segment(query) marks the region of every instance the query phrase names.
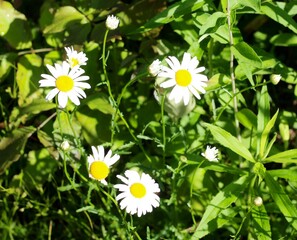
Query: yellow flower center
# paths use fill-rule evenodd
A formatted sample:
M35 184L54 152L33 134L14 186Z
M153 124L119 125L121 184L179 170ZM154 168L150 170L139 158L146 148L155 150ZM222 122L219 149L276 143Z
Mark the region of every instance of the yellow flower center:
M94 178L98 180L102 180L106 178L108 176L109 172L109 167L104 162L100 161L96 161L92 163L90 167L90 173Z
M59 90L63 92L67 92L73 89L74 85L74 82L72 78L66 75L62 75L64 76L59 76L56 80L56 86Z
M146 190L145 186L141 183L135 183L131 185L130 190L131 194L135 197L137 198L141 198L145 196L146 194Z
M182 70L178 70L175 74L175 79L177 84L184 87L188 86L191 82L192 81L192 77L189 71L184 69L180 69Z
M72 68L77 65L79 64L79 62L77 58L71 58L70 60L70 64Z

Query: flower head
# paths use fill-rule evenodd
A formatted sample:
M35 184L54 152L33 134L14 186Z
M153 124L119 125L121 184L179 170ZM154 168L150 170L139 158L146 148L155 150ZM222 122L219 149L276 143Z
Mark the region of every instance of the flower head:
M116 176L125 184L116 184L114 187L118 189L122 192L118 195L117 194L116 200L121 200L120 204L120 208L122 209L126 208L126 211L132 215L137 213L137 216L145 215L148 212L152 212L153 208L159 207L160 198L156 193L160 192L159 185L148 174L142 173L141 175L137 172L132 170L128 170L124 172L125 177L118 175Z
M110 149L106 155L105 156L104 147L102 146L96 146L98 147L91 146L93 154L88 156L89 176L91 178L100 181L102 184L107 185L107 183L105 179L108 177L110 170L110 166L112 165L119 160L120 156L116 154L112 156L112 152Z
M218 158L217 157L218 153L218 149L215 147L212 148L209 146L208 145L204 153L200 154L204 157L211 162L218 162Z
M85 53L81 52L78 53L77 51L72 48L74 47L65 47L65 48L67 55L67 62L70 64L71 68L72 68L78 65L80 66L82 65L86 65L88 58L87 58Z
M149 67L148 70L151 75L155 77L156 76L160 73L162 67L161 65L161 61L158 59L156 59L156 61L155 59Z
M176 57L170 56L165 59L169 66L170 67L163 66L161 71L158 75L158 77L163 77L167 79L159 85L163 88L169 88L173 87L168 99L175 99L175 102L178 103L183 99L184 105L188 105L190 101L190 96L193 94L197 99L201 98L199 93L204 93L206 92L204 88L207 84L206 83L208 80L206 76L199 73L205 70L205 67L198 67L199 62L195 56L193 59L189 53L184 53L182 62L180 63Z
M92 87L88 83L84 82L90 78L87 76L80 76L85 72L77 65L71 69L69 64L65 61L61 64L57 64L56 63L54 67L47 64L46 66L52 75L46 74L41 74L42 79L39 82L41 87L55 87L46 95L46 100L51 100L58 94L58 102L61 108L65 108L67 104L68 98L76 105L80 105L80 101L79 98L85 98L86 96L85 92L81 89L84 88L88 89Z
M116 16L110 15L109 15L106 20L106 27L111 30L115 30L118 26L120 22L119 20Z

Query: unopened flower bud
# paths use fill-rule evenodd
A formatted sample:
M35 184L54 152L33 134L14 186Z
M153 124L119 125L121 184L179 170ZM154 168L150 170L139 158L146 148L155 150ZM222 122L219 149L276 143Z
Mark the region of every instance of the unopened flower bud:
M161 61L157 59L156 60L155 59L149 67L148 70L151 75L155 77L156 76L158 75L161 69Z
M259 207L260 206L262 206L263 202L262 198L258 196L258 198L257 196L254 200L254 204Z
M273 84L276 85L278 84L281 79L281 75L279 74L272 74L271 76L270 74L270 79Z
M60 147L65 151L67 151L70 147L70 145L68 141L66 140L62 142Z

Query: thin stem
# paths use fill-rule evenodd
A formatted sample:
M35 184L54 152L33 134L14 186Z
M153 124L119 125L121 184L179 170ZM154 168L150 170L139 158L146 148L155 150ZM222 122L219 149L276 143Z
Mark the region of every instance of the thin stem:
M107 37L109 30L106 30L104 37L103 44L102 62L103 70L106 79L106 83L108 91L109 96L113 106L116 110L115 112L119 115L124 124L127 128L130 134L134 140L138 145L142 151L149 162L151 162L151 160L150 158L141 144L141 143L137 137L134 134L128 123L124 117L122 113L119 113L119 109L117 103L114 98L112 93L110 83L106 69L106 54L105 56L106 49L106 45ZM114 134L114 132L113 134L115 122L113 119L111 128L112 134L112 138L113 138ZM113 139L112 140L111 138L111 144L113 141ZM120 102L119 98L118 101Z
M231 17L230 0L228 0L227 11L227 17L229 34L230 50L230 74L232 86L233 98L234 114L235 122L236 134L238 139L241 140L239 124L239 122L236 116L236 115L238 111L238 107L236 93L235 75L234 72L234 56L231 49L234 44L232 29Z
M165 165L165 160L166 144L166 130L164 114L164 108L165 100L167 92L165 91L164 95L162 96L161 103L161 110L162 126L162 132L163 144L162 142L163 146L163 162Z

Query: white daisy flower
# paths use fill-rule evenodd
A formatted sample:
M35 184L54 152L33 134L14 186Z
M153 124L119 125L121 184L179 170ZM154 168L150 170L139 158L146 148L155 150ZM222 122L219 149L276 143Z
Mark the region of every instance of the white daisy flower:
M80 101L79 98L86 98L86 95L82 88L88 89L92 87L89 84L83 81L89 80L89 76L80 76L85 72L77 65L71 69L69 64L65 61L61 64L57 64L56 63L54 67L47 64L46 66L52 75L46 74L41 74L42 79L39 82L41 87L56 87L50 91L46 96L46 100L52 100L58 93L58 102L61 108L65 108L67 104L68 96L72 102L76 105L80 105Z
M120 19L115 16L111 15L109 15L106 20L106 27L111 30L115 30L118 26L120 22L119 20Z
M74 47L65 47L65 48L67 55L67 61L70 65L72 69L75 66L80 65L78 66L86 65L88 58L87 58L85 53L81 52L78 53L77 51L72 48Z
M188 105L192 93L197 99L201 98L199 93L204 93L207 91L203 88L207 86L206 82L208 81L207 77L199 72L205 71L205 67L198 67L199 62L195 56L193 59L189 53L184 53L182 62L180 63L176 57L170 56L165 59L169 66L169 67L162 66L162 70L158 75L159 77L163 77L170 80L165 81L160 84L160 87L165 88L173 88L169 96L169 99L175 99L175 102L178 103L183 99L184 105Z
M110 149L105 156L104 146L96 146L98 147L91 146L93 154L88 156L89 176L91 178L100 181L102 184L107 185L107 183L105 179L108 177L110 170L110 166L117 162L120 158L120 156L116 154L112 156L112 152Z
M211 146L207 146L207 147L204 153L201 153L201 155L211 162L218 162L218 158L217 157L218 153L218 149L215 147L211 148Z
M155 77L156 76L160 73L161 69L162 69L161 62L159 59L156 59L156 61L155 59L149 67L148 70L151 75Z
M140 217L148 212L152 212L153 208L159 207L160 200L159 196L155 194L160 192L159 185L148 174L142 173L141 175L137 172L132 170L128 170L124 172L125 177L118 175L116 176L125 184L117 184L113 187L118 188L121 193L117 195L116 200L121 200L120 204L120 208L122 209L126 208L126 212L127 212L133 215L137 213L137 216Z

